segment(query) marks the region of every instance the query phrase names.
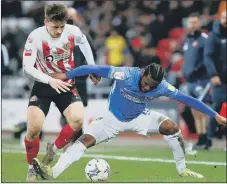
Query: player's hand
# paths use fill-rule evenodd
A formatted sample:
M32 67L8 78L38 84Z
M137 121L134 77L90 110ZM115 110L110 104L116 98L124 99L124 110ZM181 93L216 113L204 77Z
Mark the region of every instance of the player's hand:
M70 88L68 88L72 86L72 85L68 83L61 81L63 80L51 78L49 81L49 85L54 89L60 94L62 90L64 92L70 91Z
M218 114L215 116L215 118L218 123L218 124L226 126L227 125L227 121L226 118Z
M215 76L211 78L211 82L213 86L216 86L221 85L221 81L219 76Z
M63 81L67 80L67 75L65 73L59 72L55 72L57 73L54 73L50 75L52 78L59 79Z
M95 86L96 85L97 85L101 79L102 78L93 74L90 74L89 77Z

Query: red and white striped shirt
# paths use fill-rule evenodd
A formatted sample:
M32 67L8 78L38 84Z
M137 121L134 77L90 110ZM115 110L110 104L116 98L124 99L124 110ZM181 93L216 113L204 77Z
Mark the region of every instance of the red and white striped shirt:
M89 65L90 64L95 64L93 54L90 46L85 36L80 30L77 26L66 24L64 30L62 34L59 38L55 38L51 37L47 30L45 26L38 28L31 32L27 39L24 50L23 57L23 68L25 73L26 73L35 80L44 83L48 83L51 77L49 75L56 72L66 72L75 68L73 51L76 44L79 46ZM73 79L68 81L69 83L74 84L75 82Z

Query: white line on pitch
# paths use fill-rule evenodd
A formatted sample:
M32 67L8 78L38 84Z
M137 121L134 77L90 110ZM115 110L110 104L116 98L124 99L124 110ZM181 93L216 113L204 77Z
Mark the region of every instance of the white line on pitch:
M154 162L171 163L176 163L174 162L176 161L167 159L153 158L148 158L136 157L118 156L110 155L92 154L84 154L83 157L92 158L98 158L109 159L120 160L124 160L129 161L127 160L136 161L145 161ZM200 165L213 165L226 166L226 162L217 162L199 161L187 161L185 162L189 164ZM2 149L2 152L5 153L25 153L25 151L22 151L10 149ZM39 154L46 154L43 152L39 152ZM58 155L61 155L63 153L58 153Z

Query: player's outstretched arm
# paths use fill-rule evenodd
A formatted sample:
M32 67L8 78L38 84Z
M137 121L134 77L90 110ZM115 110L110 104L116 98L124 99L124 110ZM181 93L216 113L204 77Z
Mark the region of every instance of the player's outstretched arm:
M191 107L192 108L197 110L211 117L215 118L218 123L223 125L225 126L227 125L226 118L225 118L221 116L216 112L208 106L203 103L200 101L196 99L181 92L173 86L165 81L164 81L162 85L163 89L162 94L164 96L166 96L183 103Z
M56 79L64 80L71 79L75 77L77 77L91 74L105 78L117 80L126 80L124 79L128 78L128 67L120 67L97 65L85 65L78 67L73 70L69 71L66 73L55 73L51 74L52 77Z
M173 99L174 99L183 103L207 115L211 117L214 117L218 123L223 125L226 126L227 124L226 118L225 118L221 116L216 112L208 106L202 102L192 97L182 93L183 92L178 91L174 96Z
M71 79L75 77L91 74L94 74L101 77L108 78L109 78L109 73L111 69L111 67L109 66L93 65L85 65L78 67L75 69L67 72L66 75L67 79Z
M62 72L50 74L52 75L50 76L56 79L59 79L65 81L63 80L71 79L75 77L83 76L91 74L96 74L94 75L106 78L109 78L109 73L111 69L111 67L109 66L91 65L85 65L78 67L73 70L69 71L65 73L60 73Z

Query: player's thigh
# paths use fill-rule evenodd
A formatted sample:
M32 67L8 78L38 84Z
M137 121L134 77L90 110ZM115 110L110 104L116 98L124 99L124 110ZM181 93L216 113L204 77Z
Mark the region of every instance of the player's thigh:
M158 112L154 111L147 111L146 113L142 114L132 122L132 127L131 129L139 134L147 136L151 135L153 133L160 133L159 130L159 128L162 122L170 118Z
M54 101L59 110L62 114L67 120L69 122L77 121L79 118L82 122L83 121L84 113L84 107L80 97L76 90L74 92L75 87L72 92L63 93L59 95L56 96L53 101Z
M41 131L42 126L45 118L48 113L50 107L51 99L46 97L38 97L34 95L32 95L29 102L27 112L27 132L32 134L37 132Z
M84 132L84 134L88 134L94 137L96 141L96 144L98 144L102 142L107 141L114 138L123 130L120 123L118 121L111 113L107 112L103 114L105 115L103 116L101 116L92 121Z

